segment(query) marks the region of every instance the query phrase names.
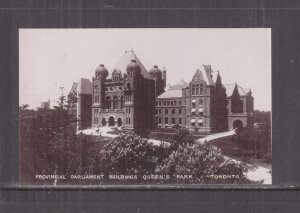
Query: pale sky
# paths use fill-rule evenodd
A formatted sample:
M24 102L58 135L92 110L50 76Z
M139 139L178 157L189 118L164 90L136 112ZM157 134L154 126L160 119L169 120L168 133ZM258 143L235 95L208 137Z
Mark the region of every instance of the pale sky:
M82 77L91 79L97 66L103 64L111 71L126 50L133 50L149 72L154 64L167 69L167 84L174 84L182 79L189 83L198 67L203 71L203 64L210 64L213 70L219 70L224 84L236 82L243 87L251 88L254 99L254 108L261 110L271 110L271 28L250 28L246 29L240 28L231 29L195 28L144 28L120 29L104 28L100 29L19 29L19 54L20 58L19 73L20 105L29 104L31 109L40 106L40 102L50 99L52 108L56 103L61 93L60 86L65 88L65 95L70 90L73 82L77 81Z

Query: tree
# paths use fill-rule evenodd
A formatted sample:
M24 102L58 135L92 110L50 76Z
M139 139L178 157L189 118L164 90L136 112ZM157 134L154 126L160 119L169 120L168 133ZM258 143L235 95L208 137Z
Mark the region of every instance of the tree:
M98 167L98 171L111 174L150 174L154 172L157 164L162 161L164 157L165 145L163 144L159 146L154 145L148 142L148 140L137 135L132 132L122 133L117 137L106 144L103 149L99 154L100 164L94 166Z
M193 178L184 180L174 179L180 183L238 183L245 183L249 182L242 173L247 171L247 166L242 163L238 163L224 157L218 148L209 144L208 141L204 143L184 144L179 145L178 149L171 152L168 158L167 158L156 168L156 173L163 174L168 174L172 176L183 175L192 175Z

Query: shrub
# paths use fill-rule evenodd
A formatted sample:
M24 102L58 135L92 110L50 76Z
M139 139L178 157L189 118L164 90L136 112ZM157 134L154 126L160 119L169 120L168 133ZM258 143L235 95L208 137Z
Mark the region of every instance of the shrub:
M195 140L191 134L188 129L184 128L178 128L175 133L171 138L170 143L170 148L169 146L170 151L177 150L180 145L187 145L194 144L195 142Z
M98 172L102 172L106 174L139 174L150 174L154 172L157 164L160 163L165 156L165 145L156 146L148 142L148 140L137 135L132 132L128 132L126 133L122 133L117 137L112 140L105 145L100 153L99 157L100 161L98 165L96 165Z
M222 155L220 151L217 147L213 146L206 142L206 143L185 144L180 144L177 150L172 151L168 158L167 158L157 167L156 172L160 174L168 174L173 177L179 175L191 175L194 177L192 179L182 180L177 180L177 182L184 183L184 182L193 183L243 183L250 182L244 177L243 172L247 172L247 166L242 163L238 163L226 158ZM212 178L212 174L215 177L219 175L227 175L227 178L223 179L215 178ZM234 175L240 178L228 178L229 175Z

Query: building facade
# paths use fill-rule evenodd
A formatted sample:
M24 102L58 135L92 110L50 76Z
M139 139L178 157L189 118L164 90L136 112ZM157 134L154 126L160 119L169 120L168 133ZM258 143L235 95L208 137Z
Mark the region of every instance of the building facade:
M203 65L203 70L198 69L189 83L184 82L183 80L172 86L164 93L157 97L156 104L156 120L158 128L171 128L175 125L180 125L185 127L192 131L206 133L227 131L235 128L252 127L253 125L253 97L250 89L245 89L236 84L232 87L231 85L223 85L219 71L213 71L210 65Z
M179 125L184 126L192 131L206 133L227 131L236 128L249 127L253 127L253 97L250 89L243 88L237 84L223 84L219 71L213 71L210 65L203 65L203 70L197 69L189 84L182 80L165 91L166 83L166 71L164 67L161 71L156 64L149 72L147 70L132 50L126 51L114 68L109 72L107 68L102 64L97 67L91 83L88 79L81 79L78 83L74 83L70 93L72 92L77 94L78 99L76 105L71 103L70 113L76 112L78 120L78 128L81 129L89 126L96 127L107 126L122 127L126 130L145 130L153 128L171 128L175 125Z
M92 85L93 89L92 96L92 126L111 126L122 127L127 130L143 131L154 127L155 100L156 96L164 92L166 71L162 72L156 65L148 72L133 51L126 51L122 58L112 70L110 78L108 78L109 74L108 70L102 64L96 69L95 74L92 80Z

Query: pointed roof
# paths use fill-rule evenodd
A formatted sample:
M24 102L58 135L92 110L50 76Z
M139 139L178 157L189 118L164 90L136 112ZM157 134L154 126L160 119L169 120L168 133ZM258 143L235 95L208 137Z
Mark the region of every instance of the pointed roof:
M90 80L85 78L81 78L79 81L77 91L79 92L77 93L84 94L92 94L93 87L91 82Z
M158 99L173 98L178 98L182 97L182 89L186 87L187 85L187 83L183 80L181 80L172 86L170 84L170 88L159 96L157 97Z
M73 84L71 90L70 89L69 93L76 93L77 92L78 84L77 82L73 82Z
M236 86L237 88L237 89L239 93L240 96L244 96L247 95L250 90L250 88L243 88L239 85L236 83L234 84L223 84L226 90L227 97L230 97L233 93Z
M124 73L126 72L126 68L127 66L131 61L132 60L136 60L136 63L140 65L141 69L141 74L144 78L151 79L152 79L150 75L144 66L139 59L135 54L132 49L128 51L125 51L125 52L118 62L114 68L113 68L111 73L115 70L120 71Z
M192 79L192 83L194 81L205 81L207 85L214 85L213 75L211 74L215 71L212 71L211 66L212 65L203 65L204 69L204 71L202 71L199 69L197 69L195 74Z

